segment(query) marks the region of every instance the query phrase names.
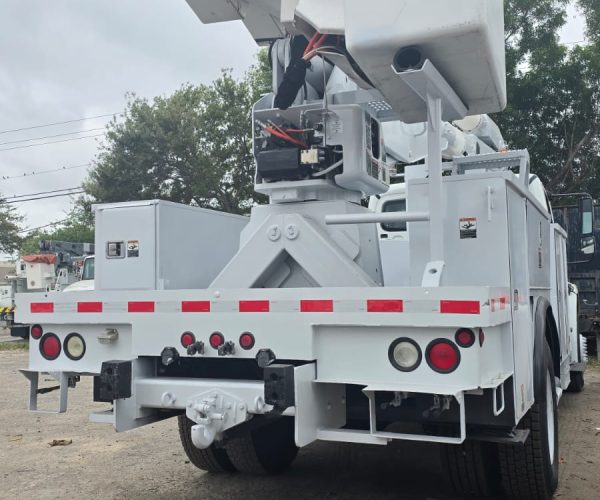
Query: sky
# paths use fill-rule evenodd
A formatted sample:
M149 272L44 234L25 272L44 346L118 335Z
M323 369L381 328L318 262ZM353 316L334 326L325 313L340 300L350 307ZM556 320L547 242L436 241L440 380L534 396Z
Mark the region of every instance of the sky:
M103 117L48 127L10 132L5 131L122 112L128 91L147 98L170 93L185 83L208 83L218 77L223 66L230 68L240 77L254 61L257 47L241 22L205 25L198 20L184 0L1 0L0 5L0 195L7 197L78 187L85 178L88 164L93 160L101 140L102 129L111 117ZM25 218L25 228L35 228L63 219L71 204L70 197L57 197L39 201L13 204ZM584 39L583 19L572 9L561 39L566 43L579 42ZM74 167L62 171L23 176L35 172L59 169L63 167ZM69 140L39 147L34 144Z

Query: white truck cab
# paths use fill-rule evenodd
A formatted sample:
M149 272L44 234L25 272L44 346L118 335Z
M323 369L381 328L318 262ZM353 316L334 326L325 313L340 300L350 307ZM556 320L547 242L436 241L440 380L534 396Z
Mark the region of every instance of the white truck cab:
M410 273L410 260L408 223L404 221L398 222L377 223L377 228L382 265L384 284L388 286L408 286ZM391 185L389 191L383 194L372 196L369 203L369 209L377 213L403 213L407 211L406 188L405 183Z

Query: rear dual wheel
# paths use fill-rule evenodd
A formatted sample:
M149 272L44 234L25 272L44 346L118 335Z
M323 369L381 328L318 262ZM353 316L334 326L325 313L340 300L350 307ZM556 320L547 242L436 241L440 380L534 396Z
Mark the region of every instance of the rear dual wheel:
M213 443L208 449L200 449L195 447L191 439L191 427L197 425L184 414L178 416L178 423L180 439L185 452L191 463L200 469L208 472L217 473L229 473L237 471L230 460L224 448L218 447Z
M283 417L253 429L249 428L238 436L229 440L224 446L220 447L213 443L209 448L203 450L195 447L191 440L191 428L196 423L181 414L178 418L180 437L184 450L191 463L202 470L214 473L229 473L239 471L243 473L258 475L278 474L285 471L292 463L298 452L294 439L294 418Z
M500 479L496 444L476 441L466 441L460 445L454 445L446 444L441 446L441 455L442 463L447 473L451 485L459 498L482 499L495 496L500 490Z
M534 384L536 401L518 427L531 431L524 446L499 445L499 456L503 487L508 497L513 499L532 500L547 500L551 499L558 485L558 437L557 400L554 370L550 348L546 345L544 351L545 355L543 372L534 377Z
M257 428L245 432L241 436L234 438L227 442L225 447L228 456L235 468L241 472L256 475L267 475L278 474L287 470L296 457L298 451L294 437L294 418L288 417L282 417L274 421Z

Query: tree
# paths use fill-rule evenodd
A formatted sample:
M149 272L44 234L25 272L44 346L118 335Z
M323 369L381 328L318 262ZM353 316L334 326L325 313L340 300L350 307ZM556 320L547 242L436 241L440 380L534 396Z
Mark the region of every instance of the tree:
M14 207L6 203L4 199L0 198L0 253L12 255L18 249L21 242L20 231L20 225L24 219L16 211Z
M184 85L169 97L158 97L150 101L131 95L122 122L113 120L108 127L106 144L102 148L84 186L87 194L97 202L116 202L140 199L161 199L236 213L244 213L259 200L253 189L254 165L252 151L250 109L262 94L269 91L270 79L266 55L262 54L257 65L240 80L233 79L231 71L224 70L222 76L209 85Z
M596 172L600 150L600 50L597 42L582 46L568 47L560 44L559 31L566 22L565 10L568 0L508 0L506 4L506 28L508 107L504 112L494 116L512 149L528 148L532 158L532 171L540 176L550 191L557 193L585 190L600 197L600 175ZM595 0L580 0L590 35L600 15L600 8Z

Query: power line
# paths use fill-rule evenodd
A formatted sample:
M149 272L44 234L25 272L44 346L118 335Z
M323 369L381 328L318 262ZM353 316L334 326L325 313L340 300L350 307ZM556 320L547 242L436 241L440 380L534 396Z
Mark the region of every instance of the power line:
M79 122L89 120L108 117L117 115L122 114L117 112L115 113L105 114L64 121L32 126L20 128L13 129L9 129L0 131L0 134L5 134L9 133L22 131L42 128L54 126Z
M64 223L68 221L68 219L64 219L64 220L59 221L40 226L19 231L19 234L32 232L49 227L59 225Z
M103 136L105 134L97 134L93 135L81 137L61 140L56 141L42 142L44 143L26 145L13 147L9 148L0 148L0 152L34 147L67 142L75 141Z
M56 169L50 169L37 171L33 171L29 173L24 173L20 175L4 176L0 177L0 181L3 181L39 175L44 175L44 174L60 172L75 169L91 166L91 163L87 163L85 164L81 164L72 166L55 168Z
M94 128L80 131L51 135L19 140L3 142L0 143L0 146L5 145L20 143L33 141L53 138L79 134L97 131L104 130L104 127L100 127L98 128Z
M82 194L86 191L83 190L75 191L67 193L50 195L39 197L29 198L25 199L11 200L3 202L5 204L12 204L25 202L32 201L44 200L45 199L61 197Z
M66 188L54 190L35 193L32 193L23 195L5 196L4 199L7 200L12 200L20 198L24 198L41 195L50 194L66 191L71 191L81 189L80 185L76 187L70 188Z

